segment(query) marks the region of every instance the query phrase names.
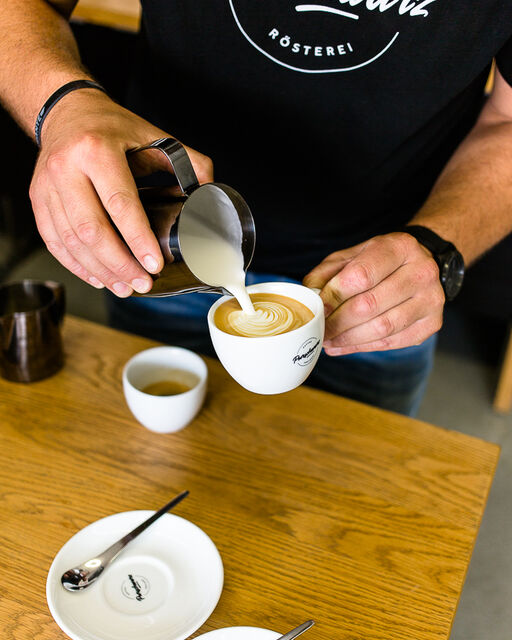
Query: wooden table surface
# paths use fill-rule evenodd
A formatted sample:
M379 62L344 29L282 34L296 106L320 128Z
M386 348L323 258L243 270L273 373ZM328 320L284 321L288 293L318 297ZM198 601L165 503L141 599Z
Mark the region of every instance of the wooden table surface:
M131 31L137 31L139 26L141 10L140 0L79 0L79 1L73 13L73 18L104 26Z
M45 599L45 578L55 554L70 537L89 523L115 512L158 508L181 489L189 488L191 494L179 507L179 513L208 532L220 551L225 567L225 586L217 608L199 632L232 625L262 626L282 632L311 617L318 623L307 634L308 640L430 640L447 639L499 454L496 445L304 387L280 396L256 396L239 387L215 361L208 360L210 379L206 404L197 419L178 434L154 434L137 423L125 405L121 383L122 367L129 357L155 343L67 316L64 329L67 364L55 377L25 386L0 380L0 637L4 640L55 640L65 637L50 616Z

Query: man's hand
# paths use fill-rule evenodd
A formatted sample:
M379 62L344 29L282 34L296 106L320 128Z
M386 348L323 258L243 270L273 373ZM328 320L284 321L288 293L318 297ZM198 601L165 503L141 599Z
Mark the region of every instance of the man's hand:
M163 260L157 240L152 232L137 193L135 182L127 162L126 151L147 144L168 134L115 103L100 91L85 89L69 93L50 111L42 129L42 146L30 188L30 195L39 231L49 250L65 267L83 280L98 288L105 286L120 297L126 297L135 290L141 294L150 290L153 281L147 272L157 273L163 268ZM200 183L213 180L213 167L209 158L187 147L187 149ZM154 169L171 170L161 152L150 152ZM114 230L114 226L118 229L125 243Z
M441 328L445 296L439 280L438 268L429 251L408 233L393 233L373 238L359 245L331 254L304 278L305 286L320 288L326 314L326 329L324 347L327 354L335 356L358 352L377 351L401 348L419 344Z

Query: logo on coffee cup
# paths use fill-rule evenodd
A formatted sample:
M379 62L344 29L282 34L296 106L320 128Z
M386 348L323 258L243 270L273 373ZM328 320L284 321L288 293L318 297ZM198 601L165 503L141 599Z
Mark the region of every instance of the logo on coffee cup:
M315 357L317 349L320 345L320 341L317 337L312 337L307 340L301 345L296 354L293 358L293 363L302 366L306 366L310 364Z
M150 585L148 580L144 576L128 574L128 578L124 580L121 588L123 595L130 599L134 599L140 602L147 596L150 590Z

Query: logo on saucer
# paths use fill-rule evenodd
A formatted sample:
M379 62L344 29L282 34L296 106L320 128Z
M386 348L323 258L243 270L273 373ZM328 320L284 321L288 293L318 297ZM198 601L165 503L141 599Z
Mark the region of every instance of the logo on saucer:
M124 580L121 589L124 596L130 599L134 599L138 601L143 601L150 591L150 585L148 580L144 576L128 574L128 578Z
M310 364L315 357L317 349L320 345L320 341L317 337L312 337L307 340L302 344L298 350L297 354L293 358L293 363L297 364L301 366L306 366Z

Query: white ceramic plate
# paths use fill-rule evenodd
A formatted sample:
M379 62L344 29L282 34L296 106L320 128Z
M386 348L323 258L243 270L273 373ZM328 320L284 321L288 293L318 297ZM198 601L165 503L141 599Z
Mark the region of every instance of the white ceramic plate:
M62 588L60 577L65 571L95 556L153 514L153 511L132 511L111 515L91 524L74 535L59 551L52 564L48 575L46 592L50 612L61 629L73 640L183 640L199 628L210 616L220 597L223 584L223 565L217 549L212 541L200 528L183 518L170 514L163 516L130 544L94 584L82 591L71 593Z
M203 640L275 640L283 635L281 634L267 629L252 627L237 626L239 627L233 627L223 628L200 635L196 640L202 639Z

